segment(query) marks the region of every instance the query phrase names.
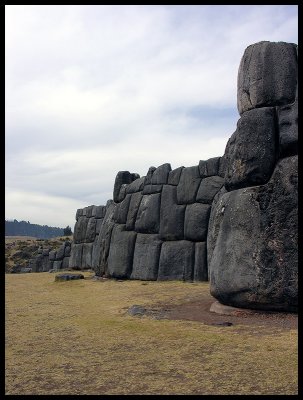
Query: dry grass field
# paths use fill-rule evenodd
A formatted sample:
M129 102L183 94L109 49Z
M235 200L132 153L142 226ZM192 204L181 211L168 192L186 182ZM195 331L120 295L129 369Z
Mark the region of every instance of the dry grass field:
M185 304L202 298L209 299L209 284L203 283L121 281L111 280L98 281L91 279L93 272L84 272L85 279L75 281L55 282L55 274L45 273L32 274L6 274L6 366L6 395L50 395L81 394L94 395L117 394L191 394L195 395L216 394L266 394L297 394L297 329L278 325L265 325L261 323L237 324L228 327L211 325L196 321L165 319L158 319L151 316L132 316L127 313L129 307L136 304L157 310L166 305Z

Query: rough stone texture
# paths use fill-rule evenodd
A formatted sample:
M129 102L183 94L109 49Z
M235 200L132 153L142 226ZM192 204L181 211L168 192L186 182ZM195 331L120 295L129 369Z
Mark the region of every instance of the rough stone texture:
M63 243L59 248L56 253L56 260L63 260L64 256L65 248L65 243Z
M135 193L132 194L127 196L131 196L126 221L126 230L134 230L136 218L142 198L142 194L139 192Z
M86 209L86 214L85 214L87 218L91 218L93 216L92 213L93 215L93 210L95 206L93 205L89 206L87 206Z
M107 263L109 251L111 237L112 231L114 224L113 218L117 204L113 202L109 202L106 207L106 213L98 236L95 241L92 252L92 268L94 269L97 276L102 276L107 273Z
M74 243L83 243L85 240L86 233L88 221L88 217L87 219L86 216L79 216L74 228L74 233L73 237Z
M218 176L211 176L206 178L202 179L196 198L196 201L199 202L206 204L211 204L215 195L221 188L224 184L224 180L222 177Z
M94 215L96 219L99 219L104 218L106 211L106 207L101 205L102 206L95 206L95 211L94 209L93 217Z
M119 171L115 179L113 194L113 198L114 202L119 202L119 195L121 187L124 184L129 184L135 179L136 175L136 174L131 173L128 171Z
M117 203L118 203L124 200L126 196L126 187L129 185L125 184L122 184L117 198Z
M181 240L179 241L171 241L163 242L161 249L161 251L159 263L158 280L182 280L189 281L193 279L194 251L194 244L189 241Z
M125 231L125 225L115 225L113 229L110 246L108 260L108 275L115 278L130 278L132 270L133 257L134 249L136 238L136 232Z
M50 249L48 248L45 249L45 247L42 252L43 257L44 256L48 256L50 251Z
M128 213L131 196L129 193L122 202L118 204L115 210L114 219L115 222L119 224L125 224L127 219L127 215Z
M151 185L151 179L153 174L156 169L156 167L152 166L151 166L148 171L146 177L145 175L144 186L147 185Z
M224 304L238 307L288 311L297 311L297 278L298 270L297 247L298 232L297 209L297 156L282 159L278 163L270 181L265 185L238 190L223 194L212 209L212 225L211 230L218 233L212 253L208 255L211 287L211 294Z
M130 184L126 187L126 194L128 194L138 192L142 190L144 185L145 176L142 177L135 180Z
M228 141L225 152L226 163L225 186L229 190L234 190L244 187L258 185L266 183L270 177L273 171L276 159L275 136L275 109L271 107L254 109L243 114L237 124L237 129Z
M150 280L157 280L160 253L162 241L160 240L158 235L142 234L138 234L137 236L134 253L133 266L132 273L130 277L131 279Z
M184 238L188 240L195 241L206 241L207 235L209 215L210 215L210 205L205 204L196 203L186 206L184 223Z
M168 176L170 171L171 171L171 166L169 163L165 163L157 168L153 173L151 179L151 184L154 185L159 185L166 184L168 180Z
M71 254L69 262L69 267L75 269L81 269L82 267L82 256L83 244L72 243L71 248Z
M196 281L208 281L208 274L207 257L206 242L199 242L195 243L195 256L194 271L193 280Z
M135 231L139 233L159 233L160 205L160 198L161 194L153 194L149 195L143 195L138 212L135 224Z
M180 181L177 187L177 200L178 204L189 204L195 202L196 196L201 180L199 172L199 166L193 166L191 167L187 167L182 169L181 178L180 176Z
M53 269L58 270L60 270L62 267L62 260L57 260L53 262Z
M224 156L220 157L219 163L218 176L223 177L221 178L225 178L226 164L226 160Z
M162 185L148 185L144 186L142 193L143 195L148 194L160 193L162 190Z
M64 257L62 261L62 269L68 269L69 267L69 257Z
M77 209L76 216L76 221L78 221L78 218L83 215L83 210L81 209Z
M49 253L49 258L52 262L53 261L56 259L56 250L51 250Z
M93 242L95 238L96 234L96 220L94 217L90 217L87 224L87 228L85 237L85 241L88 242Z
M84 243L83 245L82 258L82 262L81 269L88 269L92 268L92 253L93 243Z
M71 249L71 245L69 244L70 245L66 245L64 251L64 257L69 257L70 255Z
M216 157L205 160L207 161L201 160L199 162L199 169L200 177L202 178L206 178L206 177L218 175L219 169L220 157Z
M96 234L97 236L100 232L101 228L104 218L100 218L102 219L96 219Z
M223 186L215 196L213 201L209 219L208 227L207 242L207 249L208 265L212 257L212 255L216 242L220 227L218 216L219 216L221 212L223 216L224 211L224 207L222 203L218 204L222 197L227 191L224 186Z
M171 185L177 186L179 183L182 171L184 167L185 166L181 166L169 172L168 180L168 184Z
M253 108L268 106L277 106L287 104L294 102L297 80L297 46L291 43L262 41L254 44L247 47L241 60L238 75L238 80L237 103L240 115Z
M185 205L177 205L177 190L176 186L164 185L163 188L161 200L160 215L160 225L159 234L161 239L168 240L180 240L184 238L184 223Z
M284 157L293 155L298 154L298 104L297 100L292 104L290 104L276 108L279 128L279 153L280 157Z

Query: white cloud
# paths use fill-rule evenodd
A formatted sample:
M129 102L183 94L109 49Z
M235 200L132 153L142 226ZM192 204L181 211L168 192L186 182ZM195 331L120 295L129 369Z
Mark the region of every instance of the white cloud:
M245 48L256 41L265 40L297 42L297 6L152 6L8 5L6 9L6 163L7 202L13 193L18 193L10 207L11 217L20 219L17 198L22 203L22 194L26 197L27 191L49 197L53 211L58 207L58 219L61 214L59 204L63 196L74 216L76 208L87 205L85 201L103 204L111 197L115 176L118 171L127 169L145 176L149 166L170 162L172 167L196 165L199 160L222 155L228 138L235 130L238 117L236 106L236 87L238 67ZM25 219L40 218L42 225L49 214L46 207L41 214L39 207L27 208L30 213ZM31 193L27 198L36 201Z

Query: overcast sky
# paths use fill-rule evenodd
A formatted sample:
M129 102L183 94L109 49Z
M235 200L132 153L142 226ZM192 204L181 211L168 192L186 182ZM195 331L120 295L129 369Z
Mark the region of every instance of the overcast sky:
M68 225L74 229L76 209L91 205L102 205L112 198L114 181L118 170L128 170L145 176L150 166L158 166L167 162L174 168L197 165L200 160L223 155L227 141L235 129L239 115L237 109L236 88L239 63L246 47L260 40L298 42L298 7L293 5L224 6L220 5L158 5L111 6L99 5L6 5L6 42L5 55L6 95L5 116L6 198L5 219L25 220L37 224L64 227Z

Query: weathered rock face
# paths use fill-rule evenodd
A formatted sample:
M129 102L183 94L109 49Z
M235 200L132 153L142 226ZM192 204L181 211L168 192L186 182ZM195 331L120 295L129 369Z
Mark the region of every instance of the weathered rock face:
M247 47L241 61L238 74L238 108L240 115L251 109L268 106L277 106L294 103L297 81L297 45L291 43L262 41Z
M297 185L298 176L297 155L298 146L296 86L297 82L297 57L296 46L292 44L262 42L248 48L243 57L239 71L238 101L239 111L242 115L238 123L237 129L228 142L225 153L226 168L224 186L213 200L209 224L207 244L211 294L223 303L232 306L272 310L297 311L297 302L298 262L297 258L298 224L297 218L298 208Z
M69 262L69 268L81 270L94 268L96 265L95 259L100 257L99 252L100 245L98 242L98 238L101 231L103 221L105 218L107 206L98 206L92 205L82 209L78 209L76 215L76 221L74 229L74 233L72 246L64 249L64 256L67 257L70 255ZM66 265L67 261L63 264Z

